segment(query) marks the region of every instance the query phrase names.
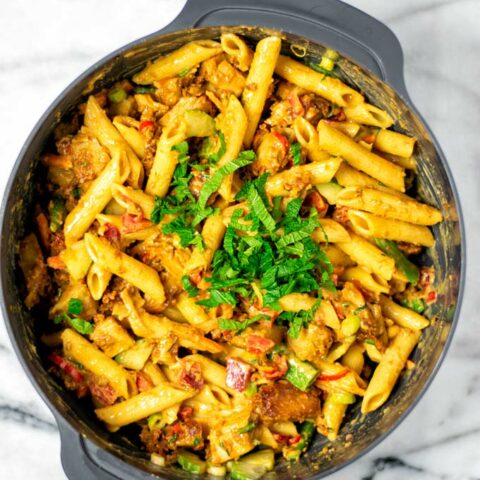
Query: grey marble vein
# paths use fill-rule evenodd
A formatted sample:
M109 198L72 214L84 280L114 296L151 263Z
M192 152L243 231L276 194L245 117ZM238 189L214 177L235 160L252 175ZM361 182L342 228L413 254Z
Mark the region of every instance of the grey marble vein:
M56 424L46 419L42 418L32 411L29 406L18 404L6 403L4 398L0 398L0 422L13 422L18 424L23 427L53 431L57 430Z

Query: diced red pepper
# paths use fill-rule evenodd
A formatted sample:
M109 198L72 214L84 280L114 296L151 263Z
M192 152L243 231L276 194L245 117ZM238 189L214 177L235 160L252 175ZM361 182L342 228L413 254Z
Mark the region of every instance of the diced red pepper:
M80 383L84 380L83 374L73 365L64 358L59 355L55 353L51 353L48 357L49 360L61 369L75 381L75 382Z
M172 432L176 434L180 433L182 431L182 427L181 427L180 423L177 422L172 425Z
M121 236L120 232L116 226L110 223L106 223L105 226L105 230L104 234L105 238L111 242L114 241L119 241Z
M435 301L437 297L437 293L434 291L430 291L428 294L427 298L427 302L433 302Z
M140 122L139 128L140 132L143 132L145 129L150 128L154 126L154 122L150 120L147 120Z
M273 438L279 443L288 443L290 438L288 435L273 433Z
M286 137L279 132L277 131L272 131L273 135L280 141L284 149L285 155L288 151L289 147L289 143Z
M244 391L248 384L252 373L252 367L249 365L239 360L231 358L227 358L226 373L227 371L226 380L226 385L231 388L240 392Z
M298 435L288 438L290 439L288 441L289 445L294 445L298 443L302 440L302 435Z
M257 335L249 335L246 340L246 348L248 352L255 354L263 354L269 351L275 346L275 342L273 340Z
M349 372L348 368L344 370L335 374L329 375L320 375L317 377L317 381L332 381L340 379L347 375Z

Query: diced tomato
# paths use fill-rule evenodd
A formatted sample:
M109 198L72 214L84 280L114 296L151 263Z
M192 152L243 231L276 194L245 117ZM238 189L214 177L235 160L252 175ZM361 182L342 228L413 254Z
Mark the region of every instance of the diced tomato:
M244 391L247 386L251 376L252 372L252 367L249 365L239 360L231 358L227 358L226 374L226 385L231 388L240 392Z
M428 294L427 298L427 302L433 302L435 301L437 297L437 293L434 291L430 291Z
M154 122L150 120L147 120L140 122L139 128L140 132L142 132L146 129L150 128L154 126Z
M289 147L289 143L286 137L279 132L277 131L272 131L273 135L280 141L284 149L285 155L288 151Z
M58 256L52 256L47 258L47 265L51 268L58 270L64 270L66 267L62 259Z
M329 375L320 375L317 377L317 381L332 381L340 379L347 375L349 372L348 368L341 371L335 374Z
M313 192L308 193L304 201L304 205L308 207L312 207L316 209L320 216L323 217L328 209L328 204L324 200L322 196L316 191L311 191Z
M183 383L189 387L195 389L199 389L203 386L204 382L201 365L199 362L184 362L184 366L180 374L179 379Z
M105 232L104 234L105 238L111 242L114 241L119 241L121 236L120 232L116 226L110 223L106 223L105 226Z
M182 427L181 427L180 423L177 422L172 425L172 432L176 434L180 433L182 431Z
M149 390L153 388L154 386L152 382L146 375L141 372L137 372L136 377L136 384L139 391L140 392L148 391Z
M83 374L72 364L64 358L59 355L55 353L51 353L48 357L49 360L61 369L75 381L75 382L80 383L84 380Z
M134 232L150 227L153 223L146 219L141 215L134 215L126 213L122 215L122 233L130 233Z
M249 335L246 340L246 348L248 352L256 354L263 354L267 352L272 349L275 345L273 340L257 335Z

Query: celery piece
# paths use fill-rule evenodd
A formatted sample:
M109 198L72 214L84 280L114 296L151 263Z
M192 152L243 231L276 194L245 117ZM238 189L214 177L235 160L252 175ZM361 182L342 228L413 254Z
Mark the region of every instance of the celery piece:
M285 378L293 385L297 388L303 391L307 391L309 387L313 384L318 374L318 370L309 363L301 361L294 355L290 355L288 362L288 369Z

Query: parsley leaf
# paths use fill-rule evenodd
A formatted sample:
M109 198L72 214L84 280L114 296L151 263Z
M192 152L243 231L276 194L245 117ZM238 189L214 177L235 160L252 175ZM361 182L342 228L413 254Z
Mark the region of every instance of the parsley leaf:
M266 318L264 315L257 315L247 319L243 321L239 321L228 319L224 319L222 318L218 319L218 325L221 330L228 331L241 331L243 330L252 324L256 323L259 319Z
M91 334L94 330L94 326L89 322L78 317L70 317L67 313L63 313L58 315L54 318L54 324L58 324L64 321L64 322L68 324L81 334Z

